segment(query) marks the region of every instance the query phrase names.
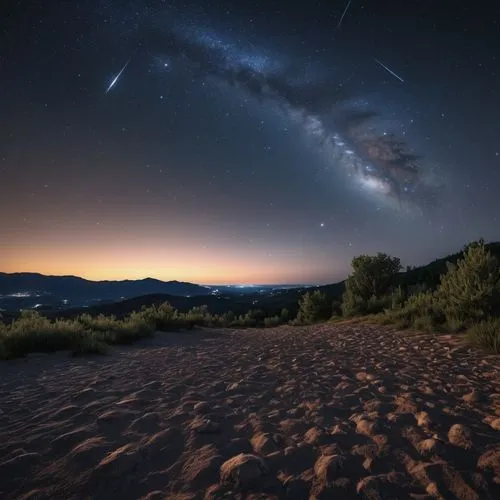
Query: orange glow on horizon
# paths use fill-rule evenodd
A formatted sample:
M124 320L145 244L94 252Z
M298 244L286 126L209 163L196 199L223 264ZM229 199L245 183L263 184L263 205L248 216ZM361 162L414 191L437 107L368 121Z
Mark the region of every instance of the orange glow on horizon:
M129 245L124 241L122 245L115 243L102 245L89 245L82 242L73 242L69 244L22 245L8 248L6 258L2 258L0 271L11 273L16 272L35 272L47 275L73 275L92 280L116 280L154 278L165 281L176 280L211 285L240 284L311 284L332 282L333 277L324 275L319 270L324 263L319 263L314 259L307 259L296 249L277 251L271 255L252 248L215 248L211 249L180 245L173 242L168 248L152 243L149 248L145 242Z

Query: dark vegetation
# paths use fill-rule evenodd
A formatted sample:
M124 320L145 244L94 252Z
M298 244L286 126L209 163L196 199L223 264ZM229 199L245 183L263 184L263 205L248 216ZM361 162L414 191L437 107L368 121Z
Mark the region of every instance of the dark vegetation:
M500 353L500 261L497 256L499 252L499 244L487 245L481 240L469 244L458 254L448 261L438 261L425 271L411 270L406 276L399 274L400 264L398 259L382 254L375 256L364 256L353 258L353 270L346 282L346 289L343 295L342 306L342 313L344 317L368 316L375 321L383 324L393 324L400 328L411 328L432 332L467 332L469 341L492 352ZM437 281L436 276L438 271L442 271ZM417 282L416 277L422 278Z
M471 343L492 352L500 353L500 243L486 244L481 240L465 246L463 251L420 268L410 268L401 273L400 259L381 253L374 256L361 255L353 259L351 273L345 282L316 288L308 291L303 289L285 290L273 296L260 297L258 307L250 307L258 301L249 297L231 298L209 296L188 298L162 295L152 295L81 310L69 310L56 313L25 310L15 317L4 317L0 325L0 359L14 358L33 352L50 352L60 350L71 350L75 355L87 353L104 353L110 345L130 343L150 336L156 331L190 330L197 327L222 327L237 328L270 327L285 324L311 324L333 319L359 318L402 328L410 328L432 332L464 332Z

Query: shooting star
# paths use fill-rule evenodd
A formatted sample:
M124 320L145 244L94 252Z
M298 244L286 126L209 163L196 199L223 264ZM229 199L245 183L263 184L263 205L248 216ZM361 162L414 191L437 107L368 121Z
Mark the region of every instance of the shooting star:
M114 78L109 85L105 93L106 94L110 91L117 82L119 78L125 70L127 67L130 61L130 59L129 59L120 71Z
M402 82L404 83L404 80L398 75L385 65L380 61L378 59L374 58L375 62L376 62L387 71Z
M353 0L349 0L345 8L337 26L338 29L340 27L343 20L349 8L352 1Z

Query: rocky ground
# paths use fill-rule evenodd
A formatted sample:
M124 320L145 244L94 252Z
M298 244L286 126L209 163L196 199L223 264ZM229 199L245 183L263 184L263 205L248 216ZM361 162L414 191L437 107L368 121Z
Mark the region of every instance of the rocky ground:
M413 335L378 326L332 325L240 331L221 330L163 334L137 345L115 349L110 356L72 358L66 353L39 355L0 363L0 498L95 499L314 498L420 499L440 498L479 499L500 498L500 359L465 347L450 337Z

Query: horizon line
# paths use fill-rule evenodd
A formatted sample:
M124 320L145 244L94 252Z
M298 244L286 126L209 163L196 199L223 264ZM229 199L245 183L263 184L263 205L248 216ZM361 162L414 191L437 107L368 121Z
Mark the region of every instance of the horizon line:
M327 281L319 283L315 283L272 282L267 283L259 282L247 282L249 283L235 282L218 283L210 282L198 282L175 279L162 279L149 276L134 278L112 278L100 279L88 278L81 275L71 274L45 274L38 271L22 271L8 272L0 270L0 274L12 275L19 274L36 274L44 277L73 278L81 279L92 282L109 282L132 281L141 281L149 279L159 281L166 283L170 282L187 283L200 286L213 287L221 286L246 287L271 286L305 287L322 286L341 282L345 280L331 281Z

